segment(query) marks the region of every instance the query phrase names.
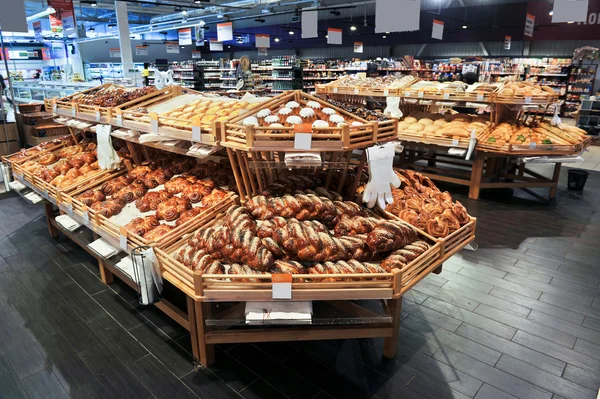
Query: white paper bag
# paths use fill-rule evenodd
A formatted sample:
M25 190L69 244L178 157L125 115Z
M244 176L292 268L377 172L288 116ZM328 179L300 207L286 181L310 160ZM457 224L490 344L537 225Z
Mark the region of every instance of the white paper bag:
M135 269L136 267L135 274L139 277L140 297L140 303L143 305L149 305L156 302L163 290L163 283L159 264L153 249L152 247L140 252L141 256L135 255Z

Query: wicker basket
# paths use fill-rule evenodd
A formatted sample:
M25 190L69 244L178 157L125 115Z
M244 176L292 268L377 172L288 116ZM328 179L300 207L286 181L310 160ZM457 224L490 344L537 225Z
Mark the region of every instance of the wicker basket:
M25 114L23 113L28 113L41 112L43 108L44 104L35 104L31 103L29 104L19 104L18 107L20 113Z

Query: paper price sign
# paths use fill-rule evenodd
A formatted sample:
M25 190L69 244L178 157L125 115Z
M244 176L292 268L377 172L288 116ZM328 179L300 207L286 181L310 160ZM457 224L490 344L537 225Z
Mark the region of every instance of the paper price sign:
M272 299L285 299L289 300L292 299L292 274L272 274Z
M383 93L385 97L389 96L389 90L388 89L384 90L384 93Z
M77 115L77 110L75 105L72 105L72 117L76 117Z
M123 126L122 114L121 113L117 113L116 117L117 125L121 127Z
M83 221L84 225L88 226L90 222L89 217L88 207L85 205L83 205L82 208Z
M55 114L56 114L57 110L57 105L56 101L53 101L52 106L52 113Z
M443 95L443 99L449 99L450 97L450 93L448 92L444 92Z
M192 126L192 141L201 142L201 130L200 126Z
M96 109L95 112L95 116L96 122L100 122L101 120L101 115L99 109Z
M127 251L128 247L127 242L127 230L122 226L120 226L120 248L125 251Z
M525 102L526 104L530 104L532 100L532 98L530 97L525 97Z
M294 140L294 148L302 150L310 150L312 146L312 128L311 124L298 124L294 126L294 133L295 131Z
M452 142L452 146L458 146L459 144L459 139L453 139Z
M482 93L477 93L477 101L483 101L484 99L484 94Z
M73 217L74 213L73 212L73 207L72 203L68 203L67 206L67 214L71 217Z
M529 144L529 148L531 149L535 149L537 146L536 142L530 142Z
M334 93L338 93L338 88L336 87L334 87L333 90Z
M411 92L409 91L404 91L404 95L405 97L409 97L411 96Z
M158 120L156 119L151 119L151 133L158 133Z
M418 98L423 98L424 96L424 92L420 91L418 93Z
M354 94L357 95L359 94L359 89L357 88L354 89Z

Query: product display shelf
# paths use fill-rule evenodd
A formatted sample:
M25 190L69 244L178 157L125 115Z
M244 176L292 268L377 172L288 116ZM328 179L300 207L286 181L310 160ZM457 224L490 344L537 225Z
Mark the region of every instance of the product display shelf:
M430 135L425 132L413 132L406 130L400 130L398 134L398 139L403 142L421 143L435 145L442 147L450 147L467 149L469 147L470 137L454 136L456 137L439 137ZM479 141L487 131L487 129L478 134L477 138Z
M347 77L342 77L342 78L326 84L316 84L315 86L317 95L347 95L364 96L377 97L400 96L402 88L401 87L387 88L373 88L355 87L341 86L343 80L350 79Z
M326 107L335 109L338 114L343 115L346 119L359 123L356 127L345 124L335 127L313 129L310 125L305 133L312 133L311 142L311 151L343 151L352 149L365 148L377 142L395 140L397 133L397 119L380 122L368 122L317 98L300 91L290 91L278 96L254 109L254 111L267 108L273 111L290 101L296 101L304 106L309 101L315 101ZM260 151L306 151L295 148L295 133L297 129L290 127L277 128L269 127L242 126L244 115L223 123L221 145L236 149Z
M497 94L502 88L502 84L498 85L494 91L478 91L475 86L472 91L458 91L450 89L443 89L434 91L430 91L415 86L416 83L422 82L422 79L417 79L413 81L406 87L400 90L399 96L405 99L428 100L433 100L453 102L466 102L491 103L495 101Z
M35 152L31 151L31 149L27 150L20 150L19 152L4 156L1 157L2 162L10 165L21 164L31 160L45 154L61 148L71 143L69 141L67 138L54 138L52 142L39 151ZM28 150L31 154L24 157L19 156L25 152L26 154Z

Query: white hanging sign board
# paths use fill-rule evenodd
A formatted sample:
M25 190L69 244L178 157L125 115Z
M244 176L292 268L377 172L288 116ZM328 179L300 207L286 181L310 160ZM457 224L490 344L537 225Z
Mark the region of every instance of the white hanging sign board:
M192 59L201 59L201 52L196 50L192 50Z
M555 0L552 17L552 23L575 22L587 22L589 0Z
M221 42L215 41L213 40L215 39L211 39L209 45L209 49L212 51L223 51L223 45Z
M120 48L110 48L109 50L109 54L110 58L121 58L121 52Z
M148 50L148 46L135 46L135 54L138 56L148 56L149 52Z
M328 39L327 43L330 44L336 44L341 45L342 43L342 29L332 28L328 28Z
M179 29L178 31L179 45L182 46L188 45L192 45L192 28L186 28L182 29Z
M195 28L195 36L196 46L204 46L204 30L203 26L199 25L198 24Z
M5 0L0 0L0 22L1 28L3 32L15 32L28 33L28 24L26 18L25 5L25 1Z
M233 39L233 31L232 22L225 22L227 23L223 23L217 24L217 40L220 42L228 41L232 41Z
M420 0L376 0L375 33L394 32L415 31L420 29L420 9L421 4Z
M433 21L432 30L432 38L440 40L443 40L444 22L439 20L434 19Z
M270 35L266 34L256 34L255 37L256 47L259 48L270 48Z
M318 37L318 11L314 10L315 11L303 11L301 17L302 38L314 38Z
M363 53L363 47L364 49L363 43L364 42L354 42L354 53Z
M166 53L170 53L177 54L179 53L179 46L178 42L167 42L166 45Z
M266 48L258 48L258 55L261 56L267 56L268 54L268 49Z
M532 37L533 35L535 23L535 16L531 14L527 13L526 16L524 35L527 36Z
M506 35L505 37L504 44L504 49L506 50L510 50L511 46L511 36Z

